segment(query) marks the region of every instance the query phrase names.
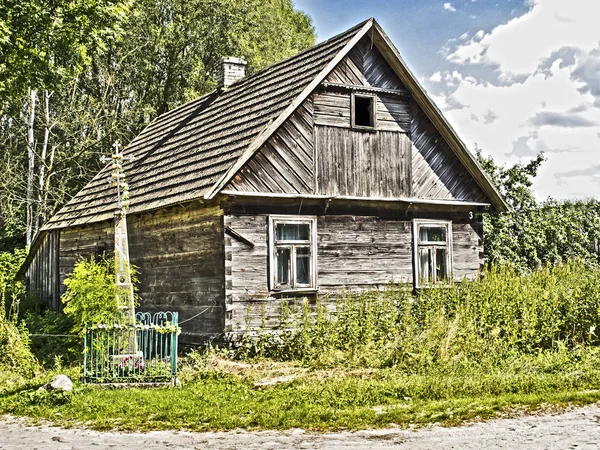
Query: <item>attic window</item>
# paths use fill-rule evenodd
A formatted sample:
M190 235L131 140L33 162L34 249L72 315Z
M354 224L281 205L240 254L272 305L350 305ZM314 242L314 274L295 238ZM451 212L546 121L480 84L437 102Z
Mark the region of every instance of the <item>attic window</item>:
M352 93L352 126L356 128L371 129L375 129L375 97L368 95L360 95Z

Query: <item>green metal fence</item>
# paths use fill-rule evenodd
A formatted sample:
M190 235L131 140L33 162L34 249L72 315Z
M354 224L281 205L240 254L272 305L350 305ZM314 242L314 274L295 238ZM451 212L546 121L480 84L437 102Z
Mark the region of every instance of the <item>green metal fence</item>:
M84 341L84 357L83 382L106 383L141 382L139 383L175 382L177 373L177 348L179 329L177 312L159 312L154 314L148 313L136 313L134 324L121 315L110 316L100 323L85 328Z

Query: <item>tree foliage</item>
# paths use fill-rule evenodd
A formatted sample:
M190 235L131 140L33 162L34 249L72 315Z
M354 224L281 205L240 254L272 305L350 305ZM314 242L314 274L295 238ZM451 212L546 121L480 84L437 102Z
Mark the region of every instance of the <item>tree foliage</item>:
M592 198L585 200L556 200L550 198L541 202L537 202L532 190L533 180L544 160L542 153L526 164L518 163L510 167L497 166L491 157L485 157L478 148L477 158L512 208L508 213L487 214L484 221L484 244L487 261L497 265L512 265L521 271L528 271L538 267L579 258L589 265L600 265L600 255L598 245L600 241L600 201Z
M247 59L249 72L255 71L312 45L315 37L310 18L295 9L291 0L92 0L59 0L47 3L34 0L8 0L0 4L0 172L0 251L30 242L38 227L83 186L100 167L99 156L110 152L115 141L126 144L159 114L214 89L216 68L223 56L238 56Z

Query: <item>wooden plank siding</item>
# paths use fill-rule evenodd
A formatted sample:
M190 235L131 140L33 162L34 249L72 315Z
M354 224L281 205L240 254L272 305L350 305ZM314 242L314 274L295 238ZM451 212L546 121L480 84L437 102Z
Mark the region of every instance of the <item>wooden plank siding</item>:
M411 195L411 146L409 138L404 133L386 132L367 133L344 128L315 126L315 140L317 149L328 149L327 153L317 151L317 194L369 197L407 197Z
M303 103L269 140L236 175L224 189L247 192L292 193L314 193L314 160L313 113L312 102L308 101Z
M354 85L372 86L387 89L400 90L408 92L400 80L395 76L394 72L389 65L376 46L373 45L369 37L370 36L366 36L351 50L347 56L329 75L325 81L327 82Z
M62 230L60 234L60 255L59 259L60 273L60 291L61 295L65 293L66 287L63 282L67 276L72 273L76 263L84 259L88 259L92 257L96 258L104 254L112 256L114 249L114 229L111 221L103 221L92 225L69 228Z
M382 289L391 282L413 283L412 221L408 219L391 220L370 216L338 215L323 215L317 217L317 284L319 288L318 296L323 301L334 301L335 297L343 292ZM225 236L226 299L227 307L226 331L238 334L247 328L274 327L279 321L282 301L289 299L289 295L270 292L268 284L268 251L268 214L245 215L231 214L225 216L224 223L239 235L252 242L253 246L234 237ZM481 240L472 223L453 223L453 277L459 281L465 277L472 279L478 276L483 257ZM291 297L295 301L314 301L314 295L303 294Z
M411 108L412 167L413 196L421 198L438 199L449 199L478 202L487 202L488 198L450 148L427 117L421 108L413 100Z
M139 310L148 312L169 310L178 311L180 322L187 321L182 327L181 342L185 344L200 344L210 339L221 335L224 325L224 290L225 274L224 270L223 223L222 210L217 206L202 207L196 203L185 207L179 207L153 214L144 214L128 218L128 226L131 262L139 268L140 275L139 294L141 300Z
M59 288L60 279L59 276L59 246L60 232L56 230L49 232L42 232L43 234L39 239L39 243L36 247L31 249L33 256L30 261L25 272L25 276L27 292L37 297L38 300L52 308L56 309L60 309Z

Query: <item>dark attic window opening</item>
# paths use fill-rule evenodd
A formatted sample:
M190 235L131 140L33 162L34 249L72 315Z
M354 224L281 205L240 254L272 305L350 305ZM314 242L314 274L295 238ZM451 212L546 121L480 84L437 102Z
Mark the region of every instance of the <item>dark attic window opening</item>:
M358 128L375 129L375 116L374 112L375 98L372 96L353 95L353 126Z

